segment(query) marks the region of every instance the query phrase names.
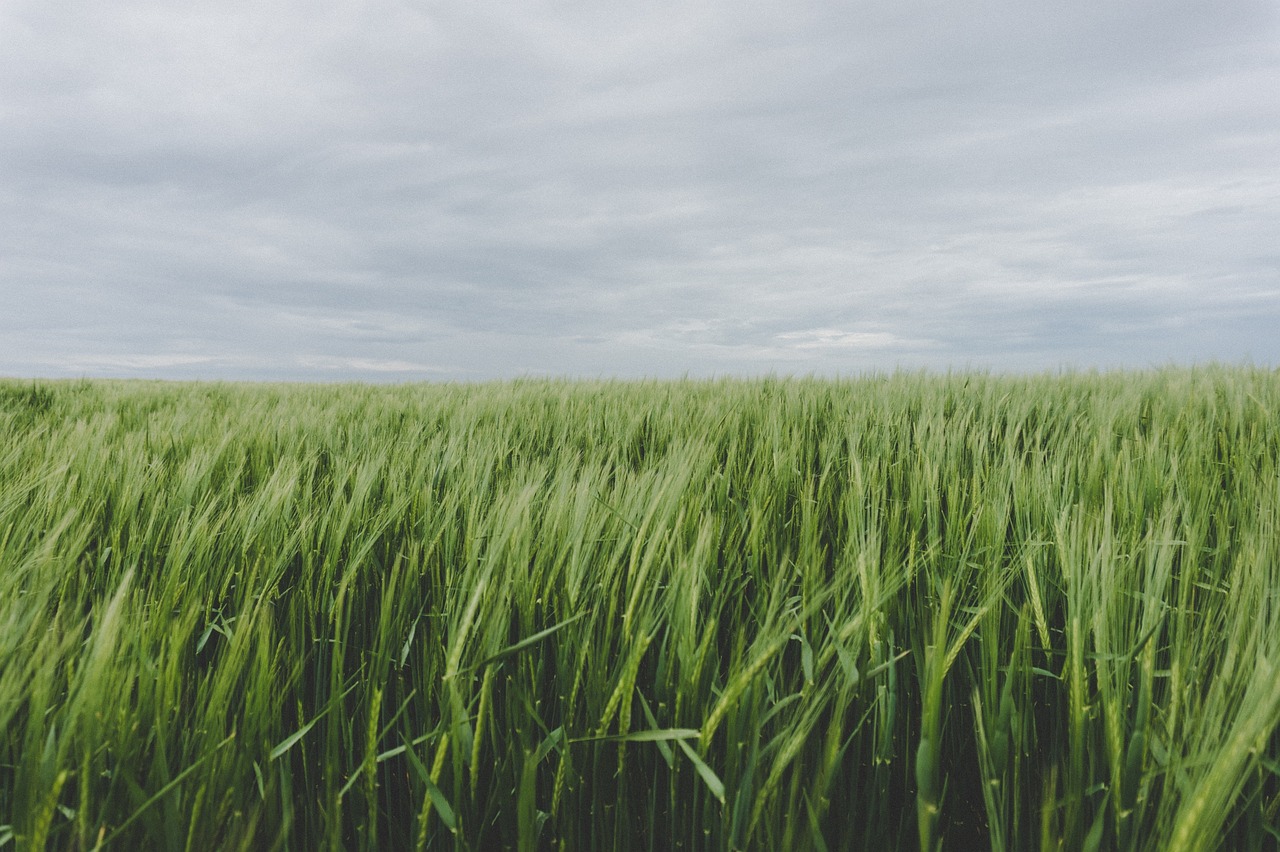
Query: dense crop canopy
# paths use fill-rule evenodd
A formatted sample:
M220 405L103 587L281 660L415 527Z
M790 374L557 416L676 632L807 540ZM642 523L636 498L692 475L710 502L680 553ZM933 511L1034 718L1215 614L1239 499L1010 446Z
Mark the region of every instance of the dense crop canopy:
M0 829L0 849L322 849L1232 849L1280 843L1280 374L1260 369L1206 369L1026 377L894 375L858 379L624 383L546 382L388 387L90 382L0 383Z

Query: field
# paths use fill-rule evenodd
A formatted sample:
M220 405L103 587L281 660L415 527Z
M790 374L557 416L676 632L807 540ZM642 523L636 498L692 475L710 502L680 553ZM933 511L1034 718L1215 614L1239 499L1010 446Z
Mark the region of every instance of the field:
M4 381L0 397L0 849L274 849L1059 849L1176 850L1277 848L1280 831L1280 371L1210 367L1032 377L898 374L837 381L772 379L628 383L535 381L405 387Z

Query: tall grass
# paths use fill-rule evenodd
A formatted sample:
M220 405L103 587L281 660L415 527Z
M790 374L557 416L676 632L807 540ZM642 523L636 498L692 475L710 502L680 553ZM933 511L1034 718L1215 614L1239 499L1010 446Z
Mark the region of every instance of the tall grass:
M120 383L0 383L0 842L23 849L1094 849L1245 849L1280 843L1280 373L1255 368L1019 377L902 374L845 381L534 382L398 387Z

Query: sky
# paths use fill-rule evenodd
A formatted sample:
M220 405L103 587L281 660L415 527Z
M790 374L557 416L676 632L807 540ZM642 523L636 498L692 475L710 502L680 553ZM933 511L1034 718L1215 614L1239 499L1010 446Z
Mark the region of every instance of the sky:
M651 378L741 375L846 375L902 369L1014 371L1143 368L1214 361L1280 367L1280 5L1272 0L897 1L637 0L628 3L473 0L221 0L217 2L6 0L0 6L0 376L388 382L489 380L527 376Z

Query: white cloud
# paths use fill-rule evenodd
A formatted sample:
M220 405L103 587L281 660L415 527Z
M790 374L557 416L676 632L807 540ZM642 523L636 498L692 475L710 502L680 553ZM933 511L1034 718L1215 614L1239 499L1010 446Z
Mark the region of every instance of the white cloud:
M447 368L401 360L386 360L363 358L324 357L305 357L296 359L297 366L309 370L317 370L338 373L368 373L429 374L433 375L450 372Z
M803 350L909 350L939 348L940 342L932 340L902 337L891 332L852 331L830 328L822 328L778 334L774 337L782 347Z
M107 354L86 354L53 361L47 361L43 364L65 375L99 375L120 372L131 374L149 372L162 372L175 368L200 367L233 367L245 366L241 360L199 355L146 354L117 355Z

